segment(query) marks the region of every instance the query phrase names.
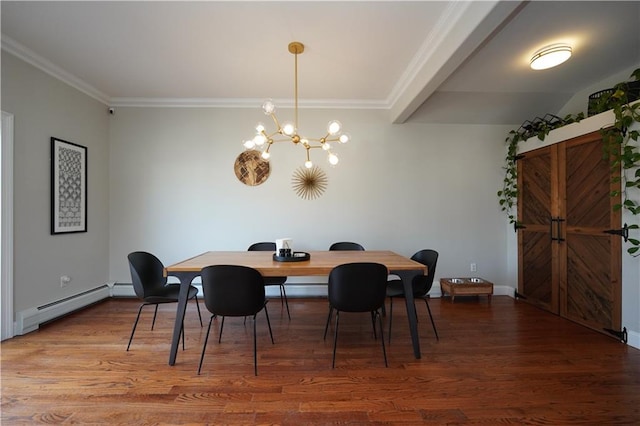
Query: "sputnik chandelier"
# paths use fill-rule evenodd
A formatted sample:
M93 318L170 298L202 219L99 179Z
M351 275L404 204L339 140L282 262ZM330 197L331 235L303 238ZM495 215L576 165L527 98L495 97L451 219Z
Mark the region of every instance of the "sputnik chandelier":
M262 106L264 114L271 117L276 127L274 133L267 133L264 125L260 122L256 127L256 134L253 139L244 141L244 147L248 149L262 149L261 157L268 162L270 155L270 148L276 142L291 142L295 145L305 147L306 155L305 167L310 169L314 166L310 157L310 150L320 148L328 154L328 160L331 165L336 165L340 159L332 152L331 142L346 143L350 140L350 136L342 131L342 126L339 121L333 120L328 123L326 135L317 139L313 139L301 136L298 127L298 55L304 52L304 45L299 42L291 42L288 46L288 51L295 55L295 65L294 72L295 76L294 97L295 101L294 108L294 122L285 122L281 124L275 114L275 105L271 99L266 100Z

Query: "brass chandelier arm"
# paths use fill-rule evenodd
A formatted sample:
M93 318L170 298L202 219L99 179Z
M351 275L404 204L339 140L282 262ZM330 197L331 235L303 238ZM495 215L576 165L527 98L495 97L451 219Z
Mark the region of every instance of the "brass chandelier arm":
M268 134L261 122L256 126L257 134L253 139L245 140L243 144L246 149L253 149L257 147L263 150L262 158L268 161L270 157L269 149L274 142L290 142L296 145L303 145L306 150L306 161L304 165L308 169L314 167L309 155L310 148L323 148L327 153L330 165L336 165L340 159L331 151L331 145L327 142L347 143L350 139L349 134L342 132L342 124L336 120L329 121L327 125L327 132L323 137L311 139L300 136L298 125L299 124L298 107L298 55L304 52L304 45L299 42L291 42L288 47L289 52L294 54L294 121L281 124L276 116L275 105L271 99L267 99L262 106L263 112L271 118L277 129L272 133Z

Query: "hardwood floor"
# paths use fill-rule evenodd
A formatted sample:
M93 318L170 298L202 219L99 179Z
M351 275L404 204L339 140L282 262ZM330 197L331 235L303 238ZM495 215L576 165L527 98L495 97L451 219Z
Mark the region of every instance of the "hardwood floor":
M154 332L150 330L153 308L144 310L129 353L125 349L139 304L135 300L111 299L45 326L36 331L1 343L2 425L50 423L89 424L371 424L474 424L491 425L640 424L640 351L598 333L505 296L497 296L489 304L486 298L433 299L430 303L441 340L436 342L425 308L418 300L419 328L423 357L417 361L413 356L404 307L400 302L395 305L392 344L386 347L390 367L385 369L379 340L373 340L370 317L366 314L342 314L335 370L331 369L332 339L322 340L328 305L324 299L290 299L291 322L277 299L268 304L276 345L271 345L263 313L258 316L258 377L253 376L251 320L227 318L221 345L217 343L218 320L214 321L201 376L196 373L209 315L202 304L205 327L201 329L193 301L189 304L185 320L186 350L179 350L176 366L167 365L176 305L161 305Z

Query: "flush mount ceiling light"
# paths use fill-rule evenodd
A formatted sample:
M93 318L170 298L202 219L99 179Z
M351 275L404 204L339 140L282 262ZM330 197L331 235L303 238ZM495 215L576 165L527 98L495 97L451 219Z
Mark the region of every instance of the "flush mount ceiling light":
M298 88L297 63L298 55L304 52L304 45L299 42L291 42L288 46L288 51L295 55L295 66L294 70L295 76L294 97L295 95L294 122L286 122L281 124L276 117L275 112L275 105L271 99L266 100L262 106L265 115L270 116L275 124L276 130L271 133L267 133L264 125L260 123L256 126L256 134L253 139L244 141L244 147L248 149L253 149L256 147L262 149L262 158L268 161L270 157L270 148L273 143L285 141L291 142L295 145L299 145L306 149L306 160L304 164L307 169L311 169L314 166L310 159L310 150L314 148L321 148L328 154L328 160L331 165L336 165L338 162L338 157L331 151L332 147L330 142L345 143L350 140L350 136L346 133L342 133L342 126L340 122L336 120L330 121L327 126L327 133L322 137L315 139L307 138L299 134L298 123Z
M535 52L530 62L530 65L533 70L541 70L551 68L561 64L569 59L572 54L572 47L566 44L553 44L544 47Z

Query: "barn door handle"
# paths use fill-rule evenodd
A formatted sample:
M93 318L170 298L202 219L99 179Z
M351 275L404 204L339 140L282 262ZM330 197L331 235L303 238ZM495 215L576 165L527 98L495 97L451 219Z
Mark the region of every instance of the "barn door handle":
M566 220L559 217L555 218L556 217L551 216L550 221L550 229L551 241L559 241L557 242L565 241L565 239L560 237L561 233L561 222L565 221ZM556 224L555 231L555 235L554 232L554 223Z
M524 225L516 221L516 222L513 223L514 231L515 232L516 232L520 229L525 229L526 227L526 225Z
M558 236L557 241L565 241L565 239L560 237L561 234L562 236L561 230L562 230L561 226L563 226L560 224L566 220L559 217L556 220L557 230L557 234Z
M605 233L613 235L617 235L621 236L624 240L624 242L627 242L629 237L629 228L627 224L625 223L623 227L620 229L613 229L602 231Z

